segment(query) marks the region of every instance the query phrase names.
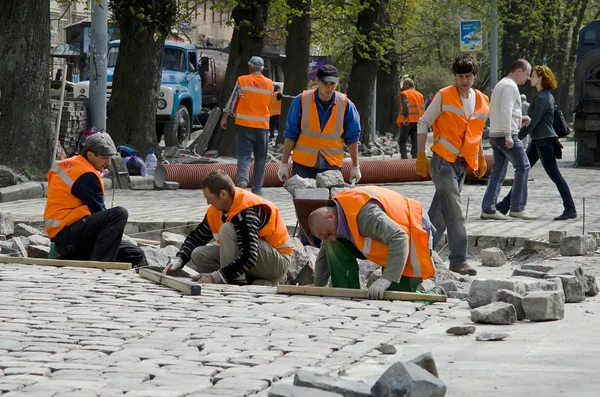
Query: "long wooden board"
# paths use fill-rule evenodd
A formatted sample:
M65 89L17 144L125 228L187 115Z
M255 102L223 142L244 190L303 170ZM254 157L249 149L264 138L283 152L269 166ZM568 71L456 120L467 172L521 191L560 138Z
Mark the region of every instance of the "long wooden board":
M166 275L160 272L145 268L141 268L139 271L139 275L144 278L174 289L188 295L195 295L193 296L201 295L201 284L194 282L185 280L179 277L174 277Z
M95 268L104 269L110 269L129 270L133 266L129 263L113 262L87 261L54 259L34 258L12 257L8 256L0 256L0 263L10 263L34 265L49 266L56 266L60 267L64 266L69 267Z
M279 285L276 292L279 294L298 295L305 295L329 297L357 298L368 299L368 291L363 289L334 288L326 287L295 286L293 285ZM439 302L446 302L446 295L425 294L408 292L386 291L384 294L384 300L418 301Z
M160 241L156 240L152 240L139 238L131 238L139 244L146 245L155 245L160 246Z

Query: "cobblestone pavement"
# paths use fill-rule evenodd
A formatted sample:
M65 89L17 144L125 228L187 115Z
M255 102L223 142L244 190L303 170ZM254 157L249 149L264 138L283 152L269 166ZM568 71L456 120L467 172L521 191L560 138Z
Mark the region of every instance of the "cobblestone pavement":
M458 337L447 335L444 330L455 325L471 324L466 303L453 300L428 306L407 302L362 301L327 298L276 295L271 287L206 286L199 297L182 296L173 290L142 279L133 272L0 264L0 393L3 397L122 396L156 397L267 396L269 386L274 382L291 383L293 374L300 366L371 383L393 362L413 358L429 350L433 353L441 378L448 386L448 397L512 396L597 396L600 383L596 375L600 350L597 335L600 307L595 297L579 304L567 304L565 321L544 323L524 322L510 326L477 326L477 331L507 332L510 336L505 342L476 342L474 336ZM393 355L384 355L373 349L382 343L394 345L398 352ZM507 269L484 269L482 274L489 276L498 271L511 272Z
M510 219L506 221L479 220L482 199L485 191L485 185L465 185L462 196L464 210L466 215L468 206L468 232L473 235L497 235L541 238L546 236L549 229L567 230L569 234L581 233L583 225L583 198L586 206L585 228L587 231L600 229L600 172L596 169L573 168L573 142L564 142L564 158L559 163L561 170L571 189L580 215L578 219L559 222L553 221L553 217L562 213L562 203L556 188L546 175L540 164L535 165L530 175L527 210L541 217L532 221ZM123 206L129 210L131 227L127 232L131 235L145 231L172 227L183 224L195 225L201 221L207 209L207 205L200 190L150 191L116 190L114 204ZM14 213L18 220L36 221L41 222L46 199L37 199L5 203L0 204L0 212ZM433 184L429 182L422 182L390 184L385 186L423 203L428 209L434 192ZM290 194L282 188L264 188L264 197L275 203L280 209L285 223L289 226L296 225L296 217ZM112 191L108 191L106 199L107 205L111 205ZM510 188L505 186L501 193L506 194ZM512 169L507 175L512 177Z

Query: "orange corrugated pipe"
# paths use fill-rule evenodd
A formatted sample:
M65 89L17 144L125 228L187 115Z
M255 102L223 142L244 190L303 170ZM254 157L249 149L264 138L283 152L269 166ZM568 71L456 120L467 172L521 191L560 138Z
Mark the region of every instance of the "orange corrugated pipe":
M237 163L218 163L214 164L159 164L155 173L155 184L161 189L164 181L177 181L182 189L201 189L201 183L207 174L215 170L224 170L235 182L237 170ZM360 162L362 177L359 184L373 184L403 182L422 181L430 180L430 177L425 178L415 174L415 159L397 159L395 160L364 160ZM266 164L264 187L278 187L283 186L277 175L279 163L273 162ZM352 162L344 162L342 171L345 181L348 182ZM493 156L486 156L487 170L486 176L488 176L493 164ZM469 168L466 178L476 178ZM250 180L252 180L253 166L251 163L250 168ZM289 167L291 175L292 167L290 162Z

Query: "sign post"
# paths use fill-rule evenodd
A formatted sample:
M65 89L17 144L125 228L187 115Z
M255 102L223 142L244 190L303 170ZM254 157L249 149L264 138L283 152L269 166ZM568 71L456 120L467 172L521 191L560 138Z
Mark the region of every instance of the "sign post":
M460 21L460 47L461 51L483 51L482 25L480 20L470 20L468 21Z

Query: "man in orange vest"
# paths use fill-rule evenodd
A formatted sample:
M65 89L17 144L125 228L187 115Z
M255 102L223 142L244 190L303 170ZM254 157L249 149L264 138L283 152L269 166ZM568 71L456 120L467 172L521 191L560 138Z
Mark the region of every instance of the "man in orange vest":
M468 166L472 169L477 177L483 177L487 169L481 142L483 131L489 110L489 98L479 91L471 88L478 71L478 62L471 54L461 54L455 61L452 67L456 83L440 90L434 97L430 105L418 123L418 152L416 164L416 173L426 178L430 172L435 188L435 193L428 213L435 230L432 247L436 247L446 230L448 239L450 270L461 274L476 275L476 270L467 264L467 234L460 196ZM433 155L431 162L426 156L425 150L429 126L433 127L434 143L431 148Z
M270 139L275 139L275 129L278 129L281 110L282 99L283 97L281 93L280 94L281 88L279 85L275 85L273 94L271 96L271 100L269 105L270 115Z
M202 183L202 190L209 207L203 220L191 234L187 237L175 259L165 267L165 273L179 269L191 260L190 266L201 274L193 279L205 283L231 283L245 279L248 283L267 285L277 285L279 281L287 272L290 266L293 245L278 209L274 204L244 189L236 188L233 182L223 170L217 170L208 174ZM217 244L208 244L214 239Z
M242 188L248 187L249 181L249 169L252 153L254 153L253 177L251 185L252 192L258 195L262 194L262 189L266 164L267 153L269 138L269 129L270 113L269 106L273 89L273 81L262 75L264 67L264 60L257 56L253 56L248 63L250 74L238 77L235 87L223 111L221 122L221 128L226 129L228 117L232 115L235 119L237 138L236 150L237 166L236 185Z
M335 288L360 288L357 259L367 259L383 267L382 276L369 287L369 298L382 300L385 290L402 291L414 291L422 281L433 276L435 271L430 254L429 241L430 223L419 202L405 197L391 190L375 186L364 186L343 191L334 196L327 207L320 208L310 213L308 221L311 232L323 240L315 265L315 286L325 286L331 276L331 285Z
M112 156L118 152L109 134L97 132L87 137L81 154L61 161L52 167L48 173L48 197L44 213L45 227L48 236L55 245L56 251L62 259L66 259L111 262L117 261L132 263L135 267L145 261L144 252L133 244L121 241L128 218L128 212L124 207L105 208L104 199L104 184L101 174L109 166Z
M400 105L401 103L400 111L396 120L397 124L400 128L399 141L400 154L402 159L408 159L406 144L409 137L411 141L411 157L416 159L417 153L417 123L419 119L423 114L425 110L423 95L414 89L414 82L411 78L406 78L403 83L402 91L399 95Z
M289 179L288 159L292 151L293 173L301 177L315 179L317 174L329 170L341 170L344 158L344 145L348 148L352 163L349 179L351 183L360 181L361 175L358 156L358 142L361 130L360 117L354 104L343 94L335 91L339 81L339 72L333 65L323 65L317 72L317 89L304 91L293 99L288 112L287 127L284 133L285 139L278 174L281 181Z

